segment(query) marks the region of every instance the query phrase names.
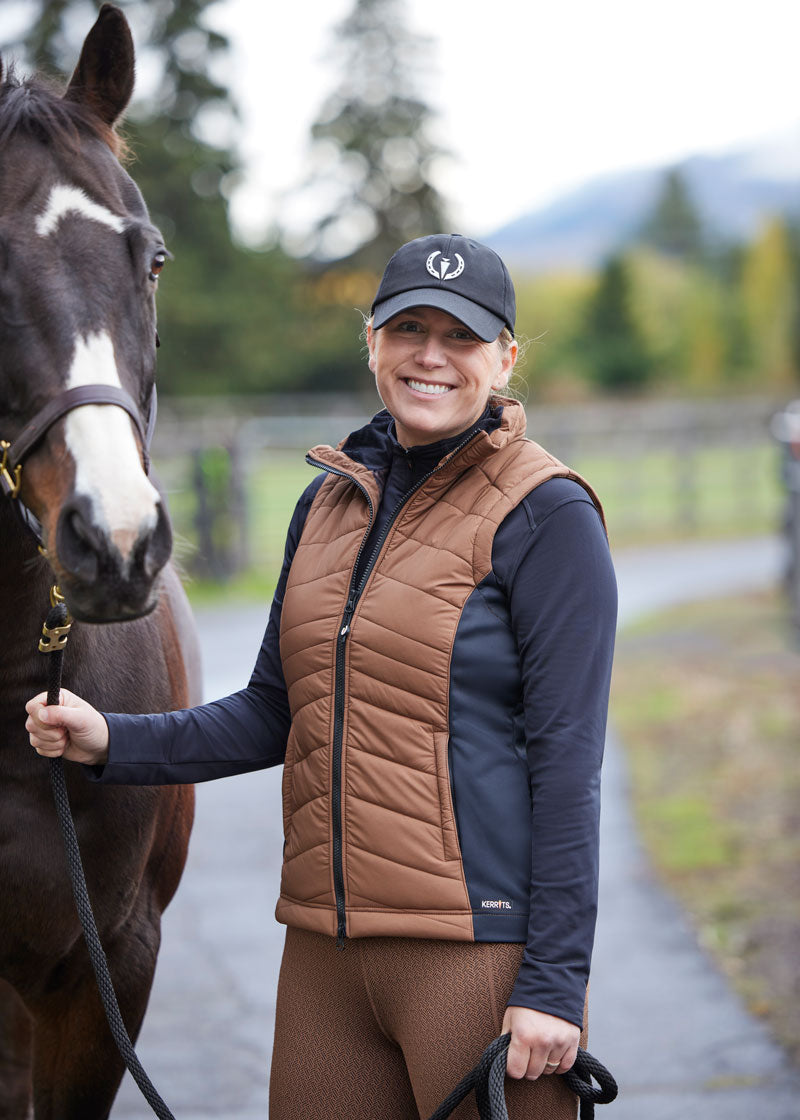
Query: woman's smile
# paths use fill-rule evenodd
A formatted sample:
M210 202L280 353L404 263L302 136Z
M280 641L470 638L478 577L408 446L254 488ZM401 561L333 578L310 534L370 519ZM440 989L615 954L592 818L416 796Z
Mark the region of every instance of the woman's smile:
M428 395L442 395L450 391L451 386L445 384L430 382L426 382L408 378L405 383L413 390Z

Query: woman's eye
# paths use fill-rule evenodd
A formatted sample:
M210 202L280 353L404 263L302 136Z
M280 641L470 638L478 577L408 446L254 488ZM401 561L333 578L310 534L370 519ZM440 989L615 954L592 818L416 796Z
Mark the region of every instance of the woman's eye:
M398 324L398 330L406 332L417 332L421 329L420 324L414 321L405 321Z
M158 278L167 260L167 255L165 251L158 251L151 260L149 278L154 281Z

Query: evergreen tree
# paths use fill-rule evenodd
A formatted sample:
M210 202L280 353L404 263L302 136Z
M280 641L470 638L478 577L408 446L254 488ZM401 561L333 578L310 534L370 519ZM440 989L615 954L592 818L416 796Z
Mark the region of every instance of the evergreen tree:
M584 362L588 369L591 379L604 389L625 391L643 387L651 373L651 360L632 309L630 276L625 258L617 255L610 258L602 269L596 289L588 301L583 329L578 338Z
M327 98L312 129L312 159L317 165L305 189L316 191L332 184L337 198L329 212L317 223L303 248L316 259L346 261L348 268L362 268L379 275L393 250L410 239L447 228L443 203L431 180L433 163L442 153L428 134L432 113L418 95L418 75L430 58L429 41L411 32L405 24L402 0L355 0L354 9L336 29L332 55L342 75L333 93Z
M704 237L701 217L695 205L684 177L676 167L666 173L653 209L643 224L637 240L667 255L686 259L699 258L704 252Z

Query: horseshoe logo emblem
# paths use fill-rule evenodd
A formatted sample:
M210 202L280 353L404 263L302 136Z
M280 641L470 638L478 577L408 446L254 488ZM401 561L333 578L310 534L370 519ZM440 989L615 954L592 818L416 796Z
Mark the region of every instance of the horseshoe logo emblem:
M436 263L436 258L441 255L439 250L436 250L427 257L426 267L428 272L437 279L446 281L454 279L461 275L465 267L465 263L463 257L457 253L455 254L456 264L452 270L448 271L452 263L451 259L442 257L440 261Z

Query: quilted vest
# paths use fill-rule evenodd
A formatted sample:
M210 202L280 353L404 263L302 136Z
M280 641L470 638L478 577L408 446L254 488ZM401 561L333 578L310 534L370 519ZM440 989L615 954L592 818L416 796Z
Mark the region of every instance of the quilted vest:
M504 517L535 487L554 476L569 477L583 485L600 511L599 501L586 482L525 435L525 412L516 401L503 400L502 425L492 433L480 432L445 458L405 503L390 527L359 596L350 587L355 564L380 496L374 474L338 449L315 447L308 459L330 472L313 501L291 566L282 609L280 648L292 717L283 777L285 848L277 919L287 924L339 937L386 935L473 940L471 910L462 867L448 771L448 710L450 657L462 608L490 570L493 538Z

